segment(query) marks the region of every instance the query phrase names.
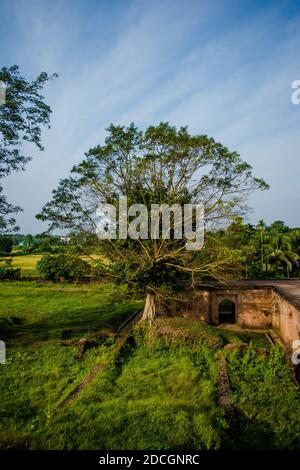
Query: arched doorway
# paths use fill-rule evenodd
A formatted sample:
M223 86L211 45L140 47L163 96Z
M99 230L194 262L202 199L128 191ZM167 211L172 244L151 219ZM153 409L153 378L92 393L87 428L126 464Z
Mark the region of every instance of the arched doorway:
M218 315L219 323L235 323L235 303L228 299L224 299L219 303L218 310Z

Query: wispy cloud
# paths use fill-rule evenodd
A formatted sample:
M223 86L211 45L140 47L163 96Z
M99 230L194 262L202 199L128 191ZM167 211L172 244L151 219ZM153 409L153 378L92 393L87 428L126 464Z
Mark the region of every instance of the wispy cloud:
M299 51L300 40L298 11L289 3L271 2L262 8L255 2L245 2L243 11L239 10L240 1L212 2L184 1L144 2L101 2L92 0L88 2L53 1L22 1L6 3L3 14L9 24L2 33L6 50L4 56L6 64L18 62L26 73L32 75L43 69L58 72L60 77L47 88L47 98L53 108L52 129L44 133L45 153L40 155L30 149L34 157L25 173L14 175L7 179L6 190L11 199L26 208L20 219L24 231L43 230L42 225L33 216L50 197L50 192L90 146L103 142L106 128L110 122L126 124L133 121L141 127L166 119L177 125L189 125L191 131L212 135L231 148L240 151L241 155L254 166L255 172L272 184L270 193L251 198L255 211L252 220L282 218L291 224L300 224L289 200L300 200L300 192L295 176L300 169L297 154L299 147L300 106L291 105L291 81L300 77ZM30 15L23 14L30 9Z

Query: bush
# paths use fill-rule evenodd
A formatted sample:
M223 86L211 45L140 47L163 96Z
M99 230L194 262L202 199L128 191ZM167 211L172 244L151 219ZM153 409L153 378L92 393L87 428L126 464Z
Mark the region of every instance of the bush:
M81 279L86 276L90 273L91 269L90 265L85 261L78 257L64 254L57 255L44 255L41 259L37 264L37 269L39 273L43 278L56 281L57 280L77 280Z
M5 256L10 254L12 250L13 246L13 240L11 237L7 236L0 236L0 256Z
M0 280L7 280L5 279L13 280L20 279L21 275L21 270L20 268L12 267L11 262L12 264L11 260L5 260L0 266Z

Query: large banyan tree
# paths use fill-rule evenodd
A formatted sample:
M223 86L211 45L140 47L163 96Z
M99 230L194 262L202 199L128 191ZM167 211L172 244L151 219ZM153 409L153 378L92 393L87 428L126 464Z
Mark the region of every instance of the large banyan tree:
M81 163L73 168L69 177L61 180L50 201L43 208L37 218L50 222L50 230L57 229L88 234L99 246L107 261L102 266L103 273L144 292L146 298L143 319L155 318L156 305L177 298L180 285L194 284L196 279L222 279L242 257L242 250L231 249L218 243L214 236L214 231L231 223L234 218L243 215L247 209L245 200L251 191L268 188L264 180L253 177L251 166L242 160L237 152L232 152L206 135L190 135L186 127L176 128L164 122L156 126L150 126L142 132L133 124L128 127L110 125L105 143L90 149ZM175 209L187 204L204 207L205 231L205 240L203 249L187 249L187 243L194 241L183 231L184 219L179 219ZM109 234L114 234L109 238L99 238L99 208L103 204L109 204L116 216L110 228L111 217L107 220L105 228ZM146 212L151 216L154 207L161 215L163 207L172 209L167 213L170 223L170 230L164 230L164 222L161 217L155 227L145 220ZM128 205L139 204L124 215L120 209L120 199ZM190 217L196 239L197 214L192 211ZM125 238L126 232L136 235Z

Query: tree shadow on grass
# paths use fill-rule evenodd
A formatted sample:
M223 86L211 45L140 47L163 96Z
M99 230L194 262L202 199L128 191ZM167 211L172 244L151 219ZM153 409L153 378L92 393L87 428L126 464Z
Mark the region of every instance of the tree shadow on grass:
M57 311L54 319L52 314L48 319L32 323L28 323L21 319L17 322L11 322L8 318L4 318L0 324L0 335L8 344L21 345L29 345L36 342L42 342L52 340L60 340L76 338L84 336L89 336L99 332L104 329L115 330L129 316L136 310L136 305L129 304L127 305L120 305L118 309L112 305L104 308L84 308L81 313L77 311L74 315L66 315L64 311Z
M241 412L239 411L236 415L235 429L229 439L225 439L225 448L233 448L239 450L266 450L279 448L277 446L275 433L269 424L255 418L250 418Z

